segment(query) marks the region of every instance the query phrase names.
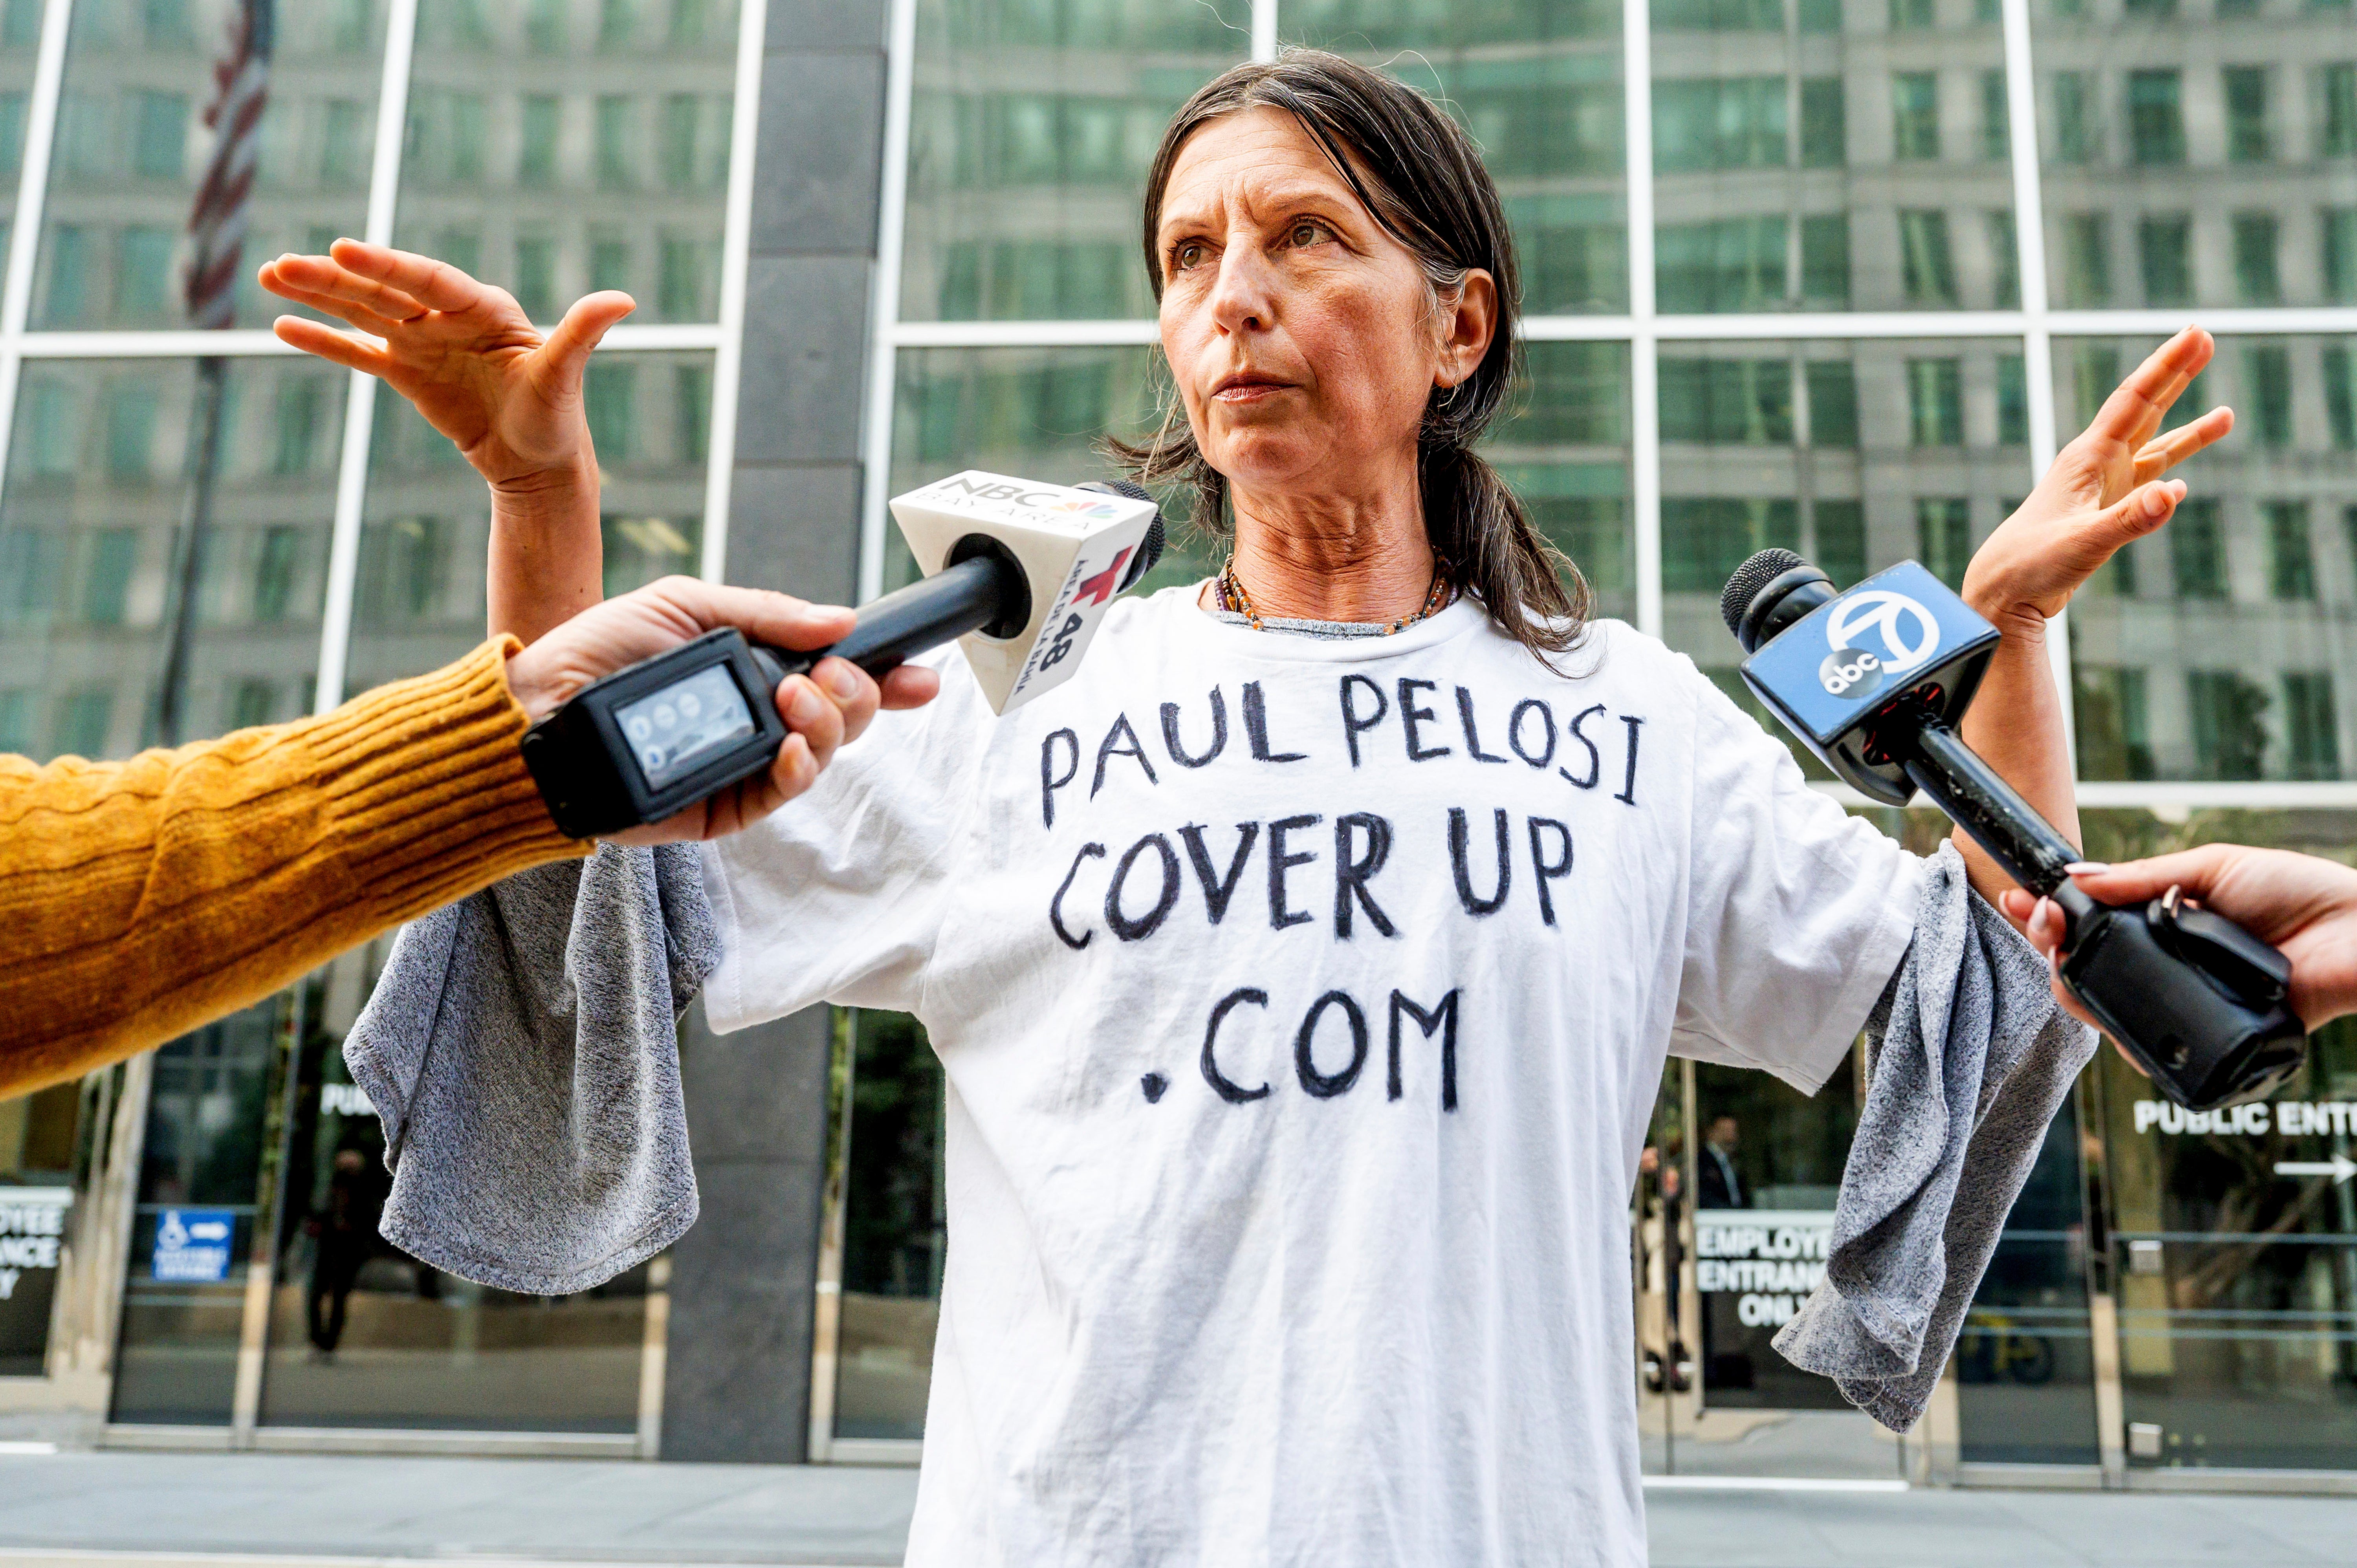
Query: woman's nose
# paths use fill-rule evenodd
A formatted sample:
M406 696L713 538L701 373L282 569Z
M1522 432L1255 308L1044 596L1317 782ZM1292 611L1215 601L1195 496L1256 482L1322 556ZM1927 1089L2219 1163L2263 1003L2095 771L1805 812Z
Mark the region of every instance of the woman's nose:
M1274 324L1275 298L1272 271L1256 245L1231 245L1221 259L1219 274L1210 303L1215 323L1222 331L1231 335L1266 330Z

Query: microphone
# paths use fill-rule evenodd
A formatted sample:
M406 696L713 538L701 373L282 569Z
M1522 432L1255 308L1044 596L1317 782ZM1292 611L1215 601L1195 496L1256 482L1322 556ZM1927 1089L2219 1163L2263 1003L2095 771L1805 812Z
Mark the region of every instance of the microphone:
M526 731L522 755L561 832L587 839L660 821L771 765L788 733L775 708L778 685L830 656L843 657L878 678L917 653L958 639L993 711L1002 714L1069 680L1114 596L1136 585L1162 554L1166 531L1157 505L1144 489L1122 480L1068 488L968 470L895 499L889 503L924 578L859 608L852 633L825 649L799 652L753 644L736 628L722 628L590 683Z
M1843 780L1880 804L1903 806L1921 789L2023 887L2053 899L2066 918L2062 982L2172 1101L2203 1111L2265 1096L2298 1070L2305 1058L2305 1029L2284 1004L2291 967L2282 954L2223 917L2181 903L2175 890L2140 908L2104 906L2081 890L2063 871L2081 853L1958 737L1953 727L1973 701L2000 634L1920 564L1905 561L1838 593L1825 575L1789 550L1766 549L1749 557L1726 585L1720 613L1748 655L1740 669L1749 688Z

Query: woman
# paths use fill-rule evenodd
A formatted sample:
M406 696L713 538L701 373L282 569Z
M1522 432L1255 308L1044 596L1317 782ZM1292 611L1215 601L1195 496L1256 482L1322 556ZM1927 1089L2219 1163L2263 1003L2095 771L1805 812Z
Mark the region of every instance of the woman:
M2056 1012L2028 944L1962 890L2006 886L1970 845L1920 862L1805 786L1787 754L1675 653L1617 623L1589 622L1510 492L1471 450L1510 382L1515 268L1497 197L1469 139L1412 91L1329 56L1299 51L1226 73L1180 110L1148 177L1144 239L1178 403L1136 469L1195 482L1202 523L1232 530L1233 555L1218 580L1115 606L1079 673L1051 695L995 721L956 654L932 659L941 695L840 756L807 798L680 874L601 850L576 889L523 877L412 930L347 1053L403 1151L386 1232L405 1247L515 1289L565 1289L665 1245L693 1215L664 1034L569 999L627 967L634 1017L703 975L711 1022L726 1030L825 1000L915 1012L929 1027L948 1079L949 1255L910 1563L1641 1563L1644 1555L1631 1385L1626 1199L1665 1052L1763 1069L1813 1090L1883 1004L1873 1184L1896 1184L1853 1240L1925 1236L1947 1291L1871 1346L1838 1301L1796 1326L1830 1365L1889 1382L1896 1421L1936 1373L1996 1225L2086 1043ZM2139 451L2209 349L2197 333L2155 356L1975 561L1966 591L2006 635L1968 730L1975 746L2067 832L2075 829L2060 715L2041 641L2045 621L2119 542L2160 525L2180 492L2151 476L2224 430L2222 413ZM566 451L546 465L528 576L495 544L494 614L556 619L595 583L594 465ZM274 274L330 310L374 303L388 333L471 331L459 294L371 295L412 262L346 246ZM1944 1231L1960 1162L1975 1161L1974 1232ZM1894 1122L1932 1108L1928 1139Z

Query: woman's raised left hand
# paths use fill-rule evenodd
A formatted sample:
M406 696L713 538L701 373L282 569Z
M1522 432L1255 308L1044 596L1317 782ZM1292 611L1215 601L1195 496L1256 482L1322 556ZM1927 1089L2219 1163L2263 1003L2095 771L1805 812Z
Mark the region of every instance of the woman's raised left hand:
M2007 635L2035 634L2067 604L2072 593L2121 547L2165 524L2186 492L2183 481L2160 479L2170 467L2226 435L2233 426L2233 410L2221 405L2164 435L2158 434L2164 416L2215 353L2214 339L2203 329L2189 326L2156 350L2109 396L2088 428L2063 448L2028 499L1981 544L1964 575L1964 597Z

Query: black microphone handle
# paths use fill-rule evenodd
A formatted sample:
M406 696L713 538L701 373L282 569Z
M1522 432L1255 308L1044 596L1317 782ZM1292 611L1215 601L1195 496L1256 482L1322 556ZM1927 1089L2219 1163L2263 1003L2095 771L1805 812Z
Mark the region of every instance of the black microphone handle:
M1906 738L1888 748L1900 759L1908 776L2014 879L2029 891L2071 906L2064 894L2077 892L2063 868L2084 856L1939 717L1919 707L1897 716Z
M879 678L912 656L998 620L1008 596L1004 579L1011 568L989 555L975 555L949 566L939 573L868 603L858 610L854 631L836 643L816 650L797 651L756 645L752 652L773 687L789 675L807 672L824 658L837 655Z

